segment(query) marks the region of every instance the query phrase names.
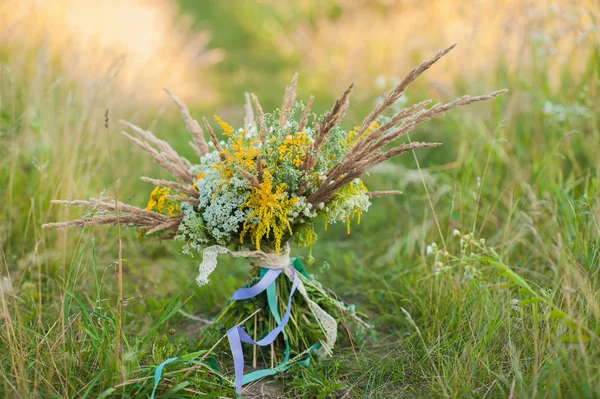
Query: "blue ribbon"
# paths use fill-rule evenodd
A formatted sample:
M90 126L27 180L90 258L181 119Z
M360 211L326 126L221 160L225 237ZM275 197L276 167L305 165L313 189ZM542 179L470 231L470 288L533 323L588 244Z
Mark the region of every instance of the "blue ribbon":
M261 346L266 346L272 343L283 330L289 320L291 313L292 297L299 283L299 278L295 269L291 265L289 266L293 276L292 288L291 288L285 313L278 325L263 338L259 341L255 341L239 326L234 326L227 331L227 334L234 363L236 393L241 393L242 386L244 382L244 360L242 348L242 343L246 343ZM260 294L268 288L272 284L282 271L281 269L270 269L257 284L251 287L240 289L233 294L232 299L248 299Z
M266 290L270 313L278 324L276 328L270 332L262 340L254 341L240 326L235 326L228 330L227 334L234 362L235 376L235 384L237 393L241 393L241 386L267 376L271 376L287 370L287 364L290 354L290 350L286 335L283 330L289 320L291 311L292 297L299 283L298 273L294 267L290 265L293 276L293 281L288 300L286 311L282 319L277 308L276 286L274 282L281 273L282 269L269 269L261 268L261 279L255 286L239 289L233 293L231 300L244 300L257 296ZM262 346L266 346L273 342L281 332L283 333L285 344L285 352L283 361L276 367L268 369L256 370L246 374L243 374L244 360L241 342ZM154 385L151 397L153 399L165 366L170 363L181 358L175 357L166 360L159 365L155 371L154 378ZM301 262L296 258L293 263L301 274L308 277ZM296 363L305 366L310 366L310 354L306 358ZM309 352L320 348L321 344L317 343L310 347Z

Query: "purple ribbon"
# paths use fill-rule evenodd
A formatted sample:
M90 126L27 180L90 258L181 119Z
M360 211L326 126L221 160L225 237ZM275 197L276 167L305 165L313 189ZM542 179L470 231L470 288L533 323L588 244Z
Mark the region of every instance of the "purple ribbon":
M285 313L280 323L262 339L258 341L254 341L240 326L234 326L227 331L228 338L234 363L236 392L240 394L242 389L244 366L244 358L241 344L244 343L261 346L266 346L272 343L282 331L288 322L290 317L291 311L292 297L299 283L299 279L296 270L290 265L289 267L293 276L293 281L289 296ZM261 279L257 284L251 287L238 289L232 296L232 300L242 300L251 298L257 296L268 288L282 272L284 270L278 269L270 269Z

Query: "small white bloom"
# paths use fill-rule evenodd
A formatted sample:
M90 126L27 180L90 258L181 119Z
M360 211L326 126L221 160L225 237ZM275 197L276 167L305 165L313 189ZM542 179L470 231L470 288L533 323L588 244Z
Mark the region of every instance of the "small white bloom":
M520 308L520 300L518 299L513 299L510 301L510 305L511 309L515 310L519 310Z
M431 243L431 244L427 246L426 250L426 254L429 255L435 252L437 252L437 244L435 243Z
M452 233L453 236L460 236L460 231L458 229L454 229Z

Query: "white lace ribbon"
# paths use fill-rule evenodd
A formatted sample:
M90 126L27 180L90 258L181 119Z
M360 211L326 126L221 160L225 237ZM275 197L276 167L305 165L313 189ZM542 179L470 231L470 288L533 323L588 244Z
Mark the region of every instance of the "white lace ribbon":
M199 274L196 280L200 287L208 283L210 275L217 266L217 256L223 254L229 254L234 257L250 258L252 266L273 269L283 269L287 277L292 281L293 277L292 271L289 269L290 261L290 253L289 244L284 247L280 253L267 253L260 251L232 251L222 246L217 245L208 247L203 250L203 259L199 267ZM303 296L316 319L325 333L325 342L321 342L322 346L316 353L320 356L326 356L332 354L333 347L337 339L337 320L322 309L318 304L311 300L301 279L299 279L298 291Z

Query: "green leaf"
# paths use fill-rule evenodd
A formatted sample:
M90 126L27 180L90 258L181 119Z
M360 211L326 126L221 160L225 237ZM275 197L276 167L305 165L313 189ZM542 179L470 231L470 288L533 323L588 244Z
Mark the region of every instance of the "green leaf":
M579 328L579 326L577 322L569 319L565 319L564 321L563 319L563 324L572 330L578 330Z
M201 350L196 352L195 352L184 355L179 357L180 360L186 362L186 361L190 361L196 358L201 355L205 354L208 351L206 350Z
M110 388L109 388L100 394L97 398L98 399L103 399L109 397L109 395L110 395L116 391L116 388L112 387Z
M191 384L191 382L189 381L184 381L174 386L166 392L160 396L164 398L168 398L170 397L177 392L181 390Z
M547 319L551 319L562 320L564 319L568 316L563 311L555 309L555 310L550 311L547 316L549 318Z
M562 342L569 343L575 343L586 342L590 340L590 337L586 335L580 334L569 334L571 335L566 335L561 338Z
M220 367L218 362L213 356L209 356L204 360L206 360L209 367L213 370L217 372L220 372Z
M500 289L506 289L514 287L516 284L513 282L509 282L511 283L502 284L497 287Z
M532 297L520 301L519 304L522 306L524 306L536 303L543 301L543 299L539 297Z

